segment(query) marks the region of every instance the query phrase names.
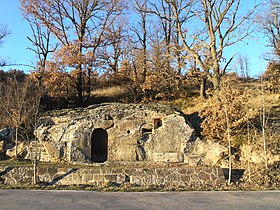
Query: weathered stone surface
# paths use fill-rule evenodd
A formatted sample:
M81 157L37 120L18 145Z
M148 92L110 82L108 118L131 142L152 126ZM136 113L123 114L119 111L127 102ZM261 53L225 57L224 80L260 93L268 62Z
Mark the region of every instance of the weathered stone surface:
M48 112L40 120L35 132L36 136L39 140L42 153L41 157L41 161L56 162L54 161L63 160L71 162L86 162L125 161L155 161L184 162L184 152L194 131L187 123L184 115L172 107L160 105L149 105L112 103L108 104L95 105L85 108L72 109ZM98 152L97 147L100 147Z
M0 141L0 153L4 152L4 141Z
M258 164L265 163L265 159L264 154L259 152L259 148L255 148L255 146L254 145L250 145L244 144L241 148L241 161L246 162L250 161L249 162L254 164ZM280 161L280 155L276 154L273 154L268 150L266 154L266 156L268 164L272 164L275 162Z
M14 147L10 149L9 148L6 152L6 155L10 157L14 157L15 156L15 152L16 148ZM17 146L17 152L18 154L22 153L22 152L25 148L23 141L21 144L20 142Z
M183 156L182 154L174 153L154 153L154 161L170 162L183 162Z
M214 166L219 164L218 162L226 155L228 151L227 148L218 143L215 142L215 143L203 141L198 139L199 140L189 143L189 147L185 147L189 150L185 153L184 160L185 162L192 166L203 165Z
M59 159L60 155L60 153L55 146L56 145L54 145L50 142L46 142L44 145L46 149L47 154L51 154L51 161L55 161Z
M39 166L38 175L39 181L47 184L48 185L84 185L103 186L107 184L130 184L145 187L153 186L158 187L172 187L191 188L195 189L200 186L215 188L218 184L225 183L225 181L222 169L211 167L190 167L186 164L176 165L161 164L154 167L151 165L146 168L138 168L138 166L133 164L128 164L130 165L122 166L123 170L118 166L107 166L105 171L103 166L95 167L100 170L91 170L94 168L77 168L69 167ZM32 184L33 176L33 170L32 166L20 166L22 167L0 168L1 173L0 177L4 185L19 186Z

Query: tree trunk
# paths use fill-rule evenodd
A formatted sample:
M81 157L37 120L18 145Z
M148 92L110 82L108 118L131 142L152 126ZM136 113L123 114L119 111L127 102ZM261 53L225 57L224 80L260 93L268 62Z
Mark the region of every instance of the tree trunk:
M206 77L202 77L204 78L201 78L200 85L200 98L204 100L205 98L206 100Z
M91 93L91 84L92 86L91 81L91 77L92 69L90 66L88 69L88 78L86 86L86 93L87 93L86 97L84 101L84 103L88 103L86 102L90 99Z
M220 81L221 83L220 75L216 74L214 74L212 80L214 90L216 90L220 89Z
M38 163L36 159L33 164L33 183L35 186L38 182L37 175L37 171Z
M266 137L266 132L265 128L266 122L266 113L265 106L264 93L264 89L263 78L261 75L261 90L262 100L261 111L262 109L261 118L262 132L263 146L265 162L265 167L268 168L267 152Z
M35 148L33 160L33 184L35 185L37 184L39 180L38 175L38 166L40 159L39 150L38 146L39 147L37 138L35 136Z
M82 75L82 71L80 68L78 74L77 72L76 81L76 85L78 97L77 106L79 106L79 107L83 105L83 89L82 85L83 87Z
M232 165L231 150L231 131L229 125L229 121L228 110L226 106L225 111L226 120L227 128L227 134L228 146L229 160L228 165L229 169L228 174L228 184L229 186L231 182L232 170Z
M19 157L18 156L18 127L16 127L15 132L15 158Z

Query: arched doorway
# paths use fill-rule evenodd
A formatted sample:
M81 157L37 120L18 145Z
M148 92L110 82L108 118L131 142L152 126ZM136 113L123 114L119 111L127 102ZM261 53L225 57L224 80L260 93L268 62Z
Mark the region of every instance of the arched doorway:
M100 128L93 130L91 141L91 160L94 162L103 162L107 161L108 151L108 135L107 131L101 128Z

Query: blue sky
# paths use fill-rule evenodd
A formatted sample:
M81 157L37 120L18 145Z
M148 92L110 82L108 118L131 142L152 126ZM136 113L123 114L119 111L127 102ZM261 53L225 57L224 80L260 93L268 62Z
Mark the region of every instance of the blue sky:
M19 4L18 0L0 0L0 6L1 10L0 17L0 24L7 25L11 32L11 33L4 41L0 48L0 58L9 58L10 62L20 64L31 65L35 61L33 53L26 48L31 45L30 44L26 37L31 35L28 23L24 19L21 15L20 9L19 8ZM20 69L28 71L30 67L19 66L17 67L15 66L14 68Z
M0 17L0 23L8 26L12 33L7 37L5 41L0 48L0 58L9 58L12 63L22 64L27 65L33 65L36 61L34 53L27 49L30 45L30 43L26 37L31 35L30 28L28 24L21 15L21 12L19 8L19 4L18 0L0 0L0 6L1 10ZM256 76L260 74L260 72L264 71L267 63L262 57L269 49L265 48L265 38L263 34L259 34L257 38L249 38L244 42L238 44L227 51L228 56L236 53L247 54L249 58L249 64L250 72L251 76ZM13 66L13 68L20 69L27 71L31 70L31 67L21 66ZM251 6L254 2L254 0L247 0L243 2ZM10 67L6 67L5 70L12 68Z

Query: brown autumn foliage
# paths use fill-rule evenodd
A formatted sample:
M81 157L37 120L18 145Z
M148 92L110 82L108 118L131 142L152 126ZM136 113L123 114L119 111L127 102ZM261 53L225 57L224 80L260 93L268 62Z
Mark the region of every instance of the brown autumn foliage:
M118 73L116 79L120 79L120 82L126 85L128 92L128 94L132 96L132 100L136 102L136 101L140 101L143 97L143 91L141 87L141 85L145 79L143 77L143 67L142 63L141 54L140 56L136 56L134 60L132 61L125 60L121 62L120 68Z
M163 68L161 69L155 70L151 70L147 72L147 76L145 82L141 85L141 89L145 92L145 97L150 100L166 100L173 99L179 96L181 92L180 87L180 81L181 81L183 77L172 70L172 69Z
M178 97L184 93L183 87L182 86L183 76L175 71L172 67L167 67L163 62L161 64L160 62L151 64L151 63L146 64L146 75L145 79L141 73L143 70L143 64L139 58L135 63L131 63L127 60L121 61L120 69L118 74L113 76L112 80L117 80L122 83L125 83L128 89L128 92L134 95L134 99L137 101L142 100L146 101L157 100L169 100Z
M266 87L269 91L277 93L280 89L280 63L274 62L270 62L268 65L266 70L263 75L265 82Z
M235 88L238 81L228 77L221 84L221 89L214 94L214 96L207 101L208 105L204 110L200 112L200 117L204 119L201 125L202 129L203 129L202 134L206 139L221 142L226 142L227 129L226 114L227 111L229 122L229 129L231 130L231 134L234 135L237 133L239 128L250 118L248 110L246 108L246 103L248 99L248 96L243 94L241 90L237 88Z
M20 0L21 8L24 14L33 18L42 23L42 26L51 32L56 48L53 57L54 63L67 72L74 71L70 78L75 77L71 82L71 86L74 88L76 97L76 104L83 107L90 97L92 84L91 83L91 78L94 73L93 67L97 65L96 55L98 50L101 46L106 46L110 41L107 36L108 30L112 25L122 9L120 1L87 1L65 0Z
M262 19L262 27L267 37L268 46L272 48L272 54L277 57L280 58L280 27L279 23L280 13L280 2L277 0L268 0L266 3L268 7L264 16Z

